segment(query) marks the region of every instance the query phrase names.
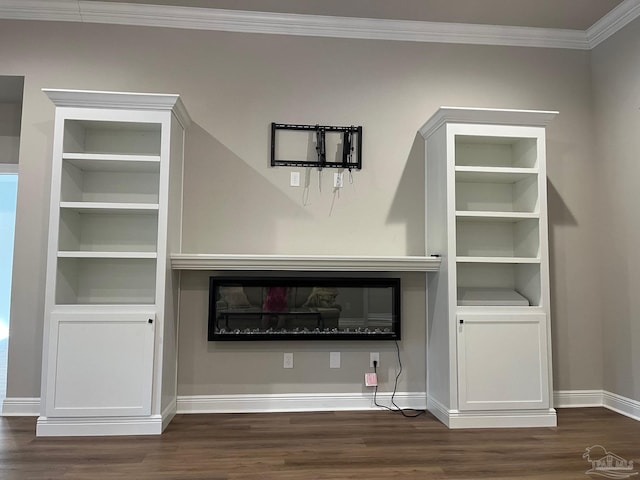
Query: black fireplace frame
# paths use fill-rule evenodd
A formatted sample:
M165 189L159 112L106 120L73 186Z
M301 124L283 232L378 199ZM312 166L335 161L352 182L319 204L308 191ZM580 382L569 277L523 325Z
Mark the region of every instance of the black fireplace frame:
M356 277L312 277L308 276L292 277L244 276L210 276L209 285L208 341L262 341L323 340L376 341L401 340L401 283L400 278ZM388 287L392 289L391 299L392 303L391 310L392 321L389 331L372 329L352 330L325 329L321 330L293 332L289 331L233 331L223 332L217 328L217 297L218 287L223 286L264 287L291 286L302 287L360 287L364 288L373 287ZM263 311L254 311L249 313L258 316L270 314Z

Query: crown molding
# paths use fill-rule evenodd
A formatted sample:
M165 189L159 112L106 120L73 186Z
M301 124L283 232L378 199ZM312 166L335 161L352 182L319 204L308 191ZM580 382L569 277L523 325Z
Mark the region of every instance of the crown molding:
M509 125L517 125L543 127L547 125L557 116L559 112L553 111L477 108L453 107L443 106L419 129L419 133L426 139L441 126L448 122L463 123L487 123Z
M586 33L590 49L594 48L620 30L625 26L640 16L640 0L625 0L610 12L585 31Z
M27 20L56 21L63 21L80 22L82 21L77 0L0 0L0 19Z
M343 17L240 11L216 9L84 1L80 0L79 7L84 22L105 23L251 33L404 41L538 47L582 49L589 49L585 33L581 31L552 29L431 22Z
M382 40L503 46L511 46L589 50L603 41L640 15L640 0L626 0L586 31L542 28L396 20L260 12L127 3L129 4L80 0L0 0L0 19L62 21L204 30L250 33Z
M55 89L43 88L42 90L57 107L94 107L123 108L127 109L136 108L146 110L172 110L180 122L185 128L190 125L191 119L178 94L133 93L125 92L94 91L82 90Z

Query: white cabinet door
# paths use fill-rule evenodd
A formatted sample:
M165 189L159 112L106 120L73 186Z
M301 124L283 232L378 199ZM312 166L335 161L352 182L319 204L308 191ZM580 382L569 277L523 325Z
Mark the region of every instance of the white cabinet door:
M46 416L51 417L130 416L151 415L155 314L151 311L144 313L106 313L97 311L93 313L52 312L51 317L51 326L48 368L48 385L46 403Z
M550 407L548 371L547 367L546 316L542 314L472 313L474 314L457 314L458 345L458 387L459 411L468 410L541 409Z

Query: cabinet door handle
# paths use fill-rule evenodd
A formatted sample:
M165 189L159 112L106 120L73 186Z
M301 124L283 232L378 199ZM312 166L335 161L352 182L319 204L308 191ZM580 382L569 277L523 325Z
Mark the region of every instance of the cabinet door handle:
M464 319L460 319L459 322L460 324L464 324Z
M149 318L148 321L149 324L152 324L153 323L153 319Z

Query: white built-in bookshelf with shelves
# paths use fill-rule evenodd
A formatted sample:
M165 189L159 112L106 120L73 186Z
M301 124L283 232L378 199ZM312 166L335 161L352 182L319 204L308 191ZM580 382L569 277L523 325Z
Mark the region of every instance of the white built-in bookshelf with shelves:
M42 409L37 428L38 435L110 434L160 433L175 411L176 385L161 380L174 377L176 362L174 294L177 287L170 272L169 250L179 250L183 146L184 130L190 121L178 95L118 93L46 89L46 93L56 106L52 164L52 187L46 296L45 349L43 357ZM116 392L102 387L114 384L123 385ZM114 342L124 335L129 337L127 342ZM85 365L90 365L93 371L87 375Z
M441 269L430 278L428 297L428 406L451 427L551 425L556 423L550 396L549 290L546 187L545 127L558 112L459 108L443 107L420 129L426 144L426 255L441 255ZM496 369L494 365L513 364L517 359L504 352L527 352L517 369ZM495 350L498 342L516 347Z

